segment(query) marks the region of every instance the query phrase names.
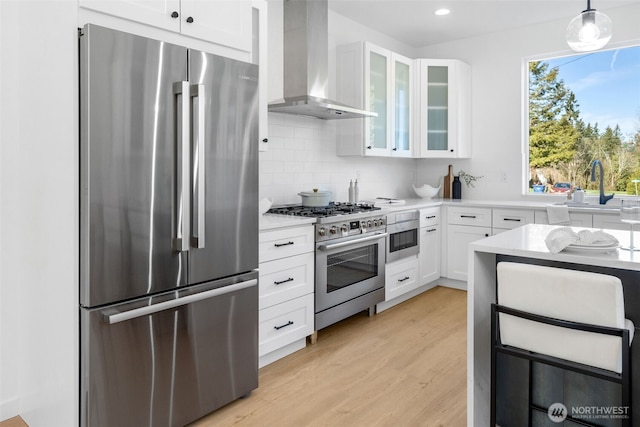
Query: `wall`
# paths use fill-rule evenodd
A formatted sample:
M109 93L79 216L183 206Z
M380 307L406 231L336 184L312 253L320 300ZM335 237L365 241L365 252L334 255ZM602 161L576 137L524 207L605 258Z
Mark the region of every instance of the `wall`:
M470 64L472 69L472 160L452 161L455 173L462 169L471 174L484 176L474 188L468 189L463 185L463 198L505 200L529 199L537 196L523 196L523 178L528 176L528 168L524 163L522 125L523 121L522 104L524 99L523 86L524 78L523 57L564 55L572 53L565 41L565 30L569 20L559 20L500 33L495 33L464 40L425 47L418 51L420 57L461 59ZM640 13L640 5L635 5L606 10L613 23L613 37L607 49L635 40L635 44L640 43L640 28L636 20ZM418 160L417 181L435 183L446 171L446 162L431 160ZM501 180L501 175L505 176L507 180Z
M46 1L4 1L0 1L0 93L0 201L0 370L0 420L20 414L30 426L70 426L78 424L78 275L77 68L77 2L72 0Z
M260 197L272 197L275 204L300 203L299 192L316 188L332 191L334 201L348 201L348 186L350 180L359 179L360 200L378 197L414 197L411 183L415 181L416 159L402 159L349 157L336 157L335 121L310 118L269 112L269 136L268 151L260 153ZM329 11L329 97L335 97L335 49L338 44L366 40L410 57L415 56L415 49L369 28ZM269 0L269 101L282 98L283 79L282 64L282 0Z

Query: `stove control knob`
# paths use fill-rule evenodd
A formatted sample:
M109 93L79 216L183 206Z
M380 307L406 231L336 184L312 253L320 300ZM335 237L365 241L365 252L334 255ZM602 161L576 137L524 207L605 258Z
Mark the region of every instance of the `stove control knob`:
M340 228L340 229L342 233L346 233L348 230L348 226L345 224L343 224Z
M330 234L336 234L338 230L336 226L332 226L329 231L330 231Z
M379 220L375 219L373 221L373 226L376 227L378 226L378 221Z
M318 234L321 236L325 236L326 234L326 229L323 227L321 227L320 229L319 227Z
M367 222L367 227L370 228L371 228L372 224L372 221L370 220L368 221Z
M384 220L385 219L381 218L379 220L379 225L382 226L384 225Z

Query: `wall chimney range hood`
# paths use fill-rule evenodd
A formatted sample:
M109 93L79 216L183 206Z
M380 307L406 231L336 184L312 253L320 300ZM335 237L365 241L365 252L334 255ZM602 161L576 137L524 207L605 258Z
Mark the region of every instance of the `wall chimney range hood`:
M328 95L328 0L284 0L284 102L269 103L268 110L274 112L317 117L321 119L335 119L377 117L377 113L367 111L327 99Z

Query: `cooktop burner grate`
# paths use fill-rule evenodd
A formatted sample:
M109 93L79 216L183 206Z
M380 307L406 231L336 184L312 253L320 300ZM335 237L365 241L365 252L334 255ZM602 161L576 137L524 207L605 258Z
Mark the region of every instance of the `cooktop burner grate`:
M331 202L327 207L307 207L300 205L290 205L270 208L267 213L286 215L311 217L322 218L340 215L344 215L374 211L382 209L369 204L359 203L360 204L335 202Z

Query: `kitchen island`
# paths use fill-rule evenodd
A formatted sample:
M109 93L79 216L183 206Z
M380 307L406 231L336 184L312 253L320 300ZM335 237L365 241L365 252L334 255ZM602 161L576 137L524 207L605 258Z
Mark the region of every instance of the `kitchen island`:
M536 224L529 224L475 242L469 245L469 272L467 316L468 329L467 380L467 408L468 426L483 427L489 425L490 415L491 362L490 347L490 304L496 302L496 263L501 260L544 265L610 274L619 277L623 283L626 318L633 321L636 326L640 324L640 253L618 249L608 253L592 252L587 253L565 252L554 254L549 251L544 240L548 233L559 226ZM640 347L635 339L632 348L632 384L640 384ZM605 230L617 238L623 246L629 244L629 231ZM632 407L640 408L640 392L634 390ZM636 242L639 237L636 232Z

